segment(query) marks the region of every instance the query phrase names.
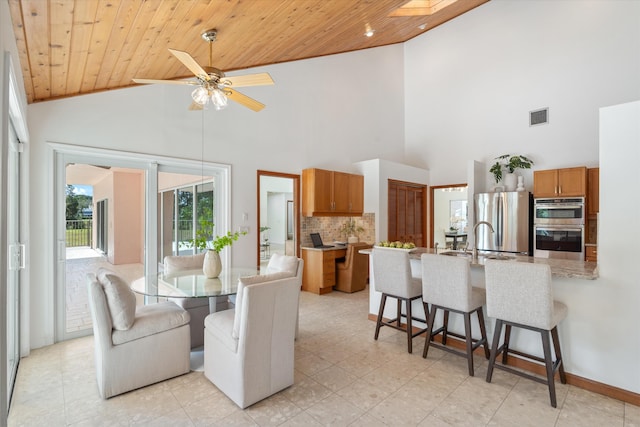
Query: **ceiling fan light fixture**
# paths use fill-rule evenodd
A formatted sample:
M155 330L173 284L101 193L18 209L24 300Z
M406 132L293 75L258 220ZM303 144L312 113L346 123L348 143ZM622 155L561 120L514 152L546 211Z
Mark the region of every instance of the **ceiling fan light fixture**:
M226 107L228 103L228 99L225 93L220 89L217 88L212 90L210 97L212 103L216 109L216 110L220 110L225 108Z
M193 100L197 103L201 105L205 105L208 102L209 94L207 90L203 87L201 86L192 91L191 95Z

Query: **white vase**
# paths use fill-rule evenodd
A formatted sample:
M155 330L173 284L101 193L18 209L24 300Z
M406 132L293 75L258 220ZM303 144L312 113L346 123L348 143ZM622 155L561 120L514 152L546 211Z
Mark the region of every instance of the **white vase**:
M347 242L350 243L358 243L359 241L359 237L354 235L347 237Z
M517 182L517 176L513 173L505 173L504 176L503 182L505 187L505 191L514 191L516 190Z
M523 176L519 175L517 177L517 186L516 190L520 192L521 191L525 191Z
M220 258L219 253L213 250L208 250L205 254L203 265L203 271L204 275L208 278L217 278L221 271L222 267Z

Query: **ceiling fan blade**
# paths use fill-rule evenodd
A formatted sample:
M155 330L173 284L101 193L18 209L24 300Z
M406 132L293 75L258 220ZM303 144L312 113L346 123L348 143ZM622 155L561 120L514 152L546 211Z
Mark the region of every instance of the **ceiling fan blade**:
M245 87L252 86L269 85L273 85L274 81L268 73L258 73L256 74L252 74L237 76L225 76L222 80L223 83L227 81L231 82L231 87Z
M188 110L191 111L197 111L202 110L204 109L203 105L200 104L193 101L189 107Z
M224 91L228 98L257 112L263 109L265 105L256 100L249 97L235 90L228 89Z
M210 78L206 71L200 66L197 62L189 53L168 48L168 50L179 60L192 72L198 77L208 81Z
M143 79L135 78L131 80L136 83L145 84L164 84L187 85L199 85L199 83L194 81L174 80L163 80L147 79Z

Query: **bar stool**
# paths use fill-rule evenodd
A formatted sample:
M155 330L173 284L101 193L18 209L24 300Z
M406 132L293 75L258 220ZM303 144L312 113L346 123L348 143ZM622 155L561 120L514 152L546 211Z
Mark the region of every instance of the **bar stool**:
M556 371L559 371L561 383L566 384L566 377L563 365L557 326L567 315L567 307L562 303L553 300L552 282L550 269L548 265L488 260L485 265L487 310L488 316L496 318L496 323L486 381L490 383L494 367L548 385L551 407L557 407L554 377ZM511 327L518 327L541 333L544 358L538 357L509 348ZM546 380L511 368L506 365L509 352L529 359L544 363L546 370ZM499 347L500 338L503 324L506 325L504 343ZM556 360L552 360L549 334L552 337ZM502 364L495 364L496 358L502 352Z
M426 340L423 354L423 358L427 357L429 347L433 346L459 356L466 357L468 361L468 371L470 376L474 376L473 350L483 345L485 356L489 360L489 350L482 308L485 303L485 293L483 289L471 287L470 264L467 259L431 254L422 254L421 258L422 272L422 291L425 310L427 302L431 304L427 326L427 337L432 338ZM448 332L448 322L449 312L462 314L464 319L465 335ZM446 346L447 334L465 340L466 346L466 352L461 352ZM471 327L471 315L474 311L477 315L481 335L481 339L473 339ZM437 330L433 330L437 309L444 310L443 326ZM442 331L442 345L430 340Z
M412 320L426 322L427 310L425 308L425 320L413 317L411 305L412 301L422 298L422 288L421 279L412 277L408 252L396 249L374 248L372 254L374 285L375 290L382 293L374 338L377 341L381 326L387 326L407 333L408 347L408 352L412 354L412 339L425 332L426 328L413 332ZM397 318L387 321L382 320L387 297L397 298ZM402 327L401 320L404 315L406 321L406 329ZM402 301L406 305L406 315L402 314Z

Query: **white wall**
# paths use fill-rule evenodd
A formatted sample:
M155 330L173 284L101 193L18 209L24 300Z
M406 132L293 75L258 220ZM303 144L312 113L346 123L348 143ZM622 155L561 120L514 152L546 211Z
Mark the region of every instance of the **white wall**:
M536 169L598 165L598 108L630 101L640 98L640 1L581 1L493 0L405 44L405 71L406 163L430 169L432 185L467 182L464 160L482 160L489 168L495 157L504 154L523 154L534 159ZM528 127L528 112L541 107L549 107L549 124ZM525 183L529 190L532 182L531 171L524 171Z

